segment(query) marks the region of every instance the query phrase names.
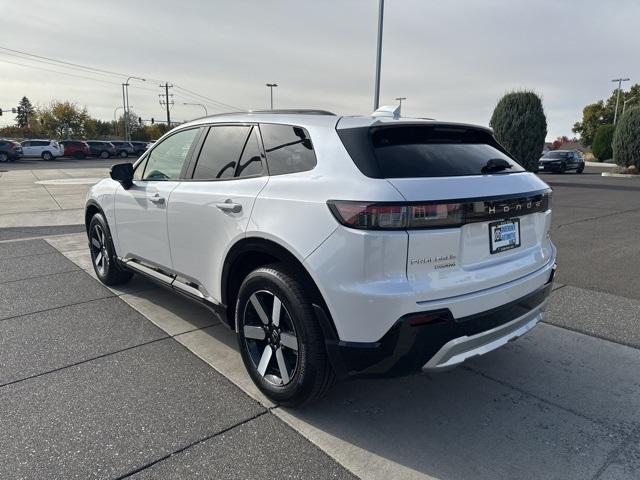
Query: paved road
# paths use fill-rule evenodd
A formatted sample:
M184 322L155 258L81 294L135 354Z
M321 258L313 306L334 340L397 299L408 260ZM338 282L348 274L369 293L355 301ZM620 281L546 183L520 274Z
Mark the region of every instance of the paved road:
M45 161L39 158L23 158L15 162L0 163L0 171L30 170L53 169L99 168L107 168L116 163L134 162L138 157L131 157L124 159L115 157L104 160L95 158L79 159L68 157L61 157L49 161Z
M0 479L136 478L240 478L354 478L351 474L180 344L180 336L197 328L168 335L42 240L0 243L0 419ZM207 327L219 322L210 315Z

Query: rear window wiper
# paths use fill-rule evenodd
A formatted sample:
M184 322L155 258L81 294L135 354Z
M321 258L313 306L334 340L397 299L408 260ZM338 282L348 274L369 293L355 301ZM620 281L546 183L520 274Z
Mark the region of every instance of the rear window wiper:
M511 169L513 165L507 161L501 158L493 158L488 160L481 170L482 174L494 173L508 169Z

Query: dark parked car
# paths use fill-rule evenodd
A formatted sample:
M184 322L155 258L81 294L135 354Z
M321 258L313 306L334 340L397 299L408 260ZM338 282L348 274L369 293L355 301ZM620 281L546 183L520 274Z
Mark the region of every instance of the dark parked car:
M12 162L21 158L23 154L22 147L20 143L10 140L4 139L0 139L0 162Z
M86 141L90 149L91 155L105 159L118 154L115 147L111 142L101 141Z
M539 160L539 171L550 171L559 173L563 173L568 170L576 170L577 173L583 173L585 166L585 161L579 152L574 150L553 150L545 153Z
M136 155L140 155L146 151L149 146L149 142L139 141L133 141L129 143L131 143L135 150Z
M125 158L131 155L135 155L135 149L130 142L118 141L111 141L115 148L117 153L120 157Z
M91 155L91 151L89 146L86 142L82 141L74 140L67 140L60 142L64 149L64 156L71 156L80 159L86 158L86 157Z

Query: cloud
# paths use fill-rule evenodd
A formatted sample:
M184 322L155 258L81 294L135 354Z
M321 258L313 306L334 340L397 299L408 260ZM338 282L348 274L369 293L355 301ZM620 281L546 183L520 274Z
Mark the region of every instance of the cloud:
M322 107L345 115L371 112L375 53L377 2L373 0L307 2L293 1L135 1L90 2L77 0L61 2L14 2L0 1L5 19L1 46L147 78L172 82L236 107L260 109L268 107L267 81L280 84L274 92L276 107ZM487 124L498 97L509 90L527 88L542 95L549 125L549 138L569 133L586 103L608 96L613 87L610 80L622 74L640 82L640 69L633 60L640 49L640 38L635 32L640 14L640 3L630 0L618 0L614 9L609 2L553 0L453 0L445 2L418 0L390 0L386 1L381 98L384 103L393 103L396 96L407 96L403 114ZM97 77L102 83L0 62L4 71L0 105L4 108L14 105L25 94L35 103L47 104L52 98L69 99L87 107L91 114L104 119L113 118L113 110L122 103L120 84L125 78ZM130 103L141 116L163 118L163 107L158 103L159 81L131 82ZM172 118L181 121L201 115L201 109L181 104L195 101L190 95L173 88ZM1 55L0 60L36 65L32 61ZM4 115L0 123L10 122L13 117ZM38 65L58 71L53 65ZM81 76L81 71L63 70Z

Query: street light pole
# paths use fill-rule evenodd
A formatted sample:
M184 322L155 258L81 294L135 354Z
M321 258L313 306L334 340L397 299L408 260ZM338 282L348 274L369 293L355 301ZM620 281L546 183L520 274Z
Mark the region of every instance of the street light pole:
M270 88L270 109L273 110L273 89L274 87L278 87L278 85L274 83L267 83L266 86Z
M631 101L635 99L638 96L633 96L623 102L623 106L622 115L624 114L626 108L626 104Z
M182 104L184 105L199 106L203 108L205 113L205 116L208 116L208 111L205 105L198 103L190 103L186 102Z
M125 131L125 141L130 141L129 122L130 109L129 105L128 92L129 81L132 79L140 80L141 81L146 82L146 79L133 76L131 76L127 78L127 81L123 85L123 89L125 86L125 126L126 124Z
M377 44L376 65L375 74L374 97L374 111L378 109L379 105L380 84L381 66L382 44L383 26L384 4L384 0L379 0L378 27Z
M625 81L625 82L631 80L628 78L619 78L617 79L613 79L612 82L616 83L617 81L618 85L615 110L614 115L614 120L613 124L615 125L617 120L617 114L619 102L621 87L622 82Z

